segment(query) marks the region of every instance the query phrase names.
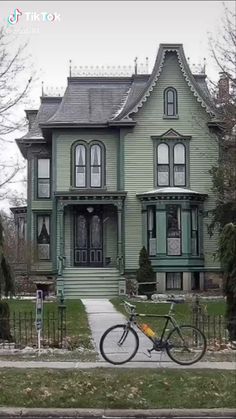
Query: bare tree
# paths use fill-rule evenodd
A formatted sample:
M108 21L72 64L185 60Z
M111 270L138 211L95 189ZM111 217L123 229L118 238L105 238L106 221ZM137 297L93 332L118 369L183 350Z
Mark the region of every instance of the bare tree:
M16 178L19 172L24 169L24 164L18 160L14 159L13 156L8 157L11 152L12 148L9 144L14 142L13 133L19 130L26 128L26 120L23 116L20 107L28 95L29 89L32 83L32 78L34 75L32 71L32 66L29 65L29 57L26 56L26 44L16 47L17 41L14 36L5 32L4 28L0 28L0 198L7 198L7 186L11 183L21 181Z
M224 225L231 222L236 223L236 34L235 13L231 12L224 4L224 15L222 29L219 33L219 39L210 38L210 49L220 72L220 79L218 85L214 86L215 94L215 101L220 113L221 117L218 134L220 150L220 155L218 164L211 169L213 184L213 188L216 198L216 207L212 214L212 222L209 228L211 234L216 227L222 229Z

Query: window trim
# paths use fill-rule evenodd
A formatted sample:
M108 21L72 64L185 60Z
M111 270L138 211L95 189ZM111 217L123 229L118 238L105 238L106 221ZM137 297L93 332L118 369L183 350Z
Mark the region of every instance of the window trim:
M51 199L52 189L51 191L52 181L52 169L51 158L47 156L43 157L44 156L38 156L36 159L36 171L35 169L36 175L36 199L39 200L49 200ZM39 178L38 173L39 172L38 167L38 161L40 160L49 160L49 178ZM49 197L40 197L39 194L39 180L49 180Z
M173 119L177 119L178 117L178 95L177 91L174 87L170 86L166 88L163 93L163 103L164 107L163 118ZM173 115L169 115L168 112L168 105L169 103L173 104ZM168 99L168 93L170 90L173 94L173 102L169 102Z
M152 136L153 144L153 174L154 172L153 179L153 187L156 188L174 187L174 146L179 143L185 145L185 186L175 186L177 187L182 187L186 188L190 187L190 141L191 137L176 137L176 138L157 136ZM169 148L169 185L164 186L158 184L158 176L157 172L158 168L158 163L157 159L158 151L158 147L160 143L165 143Z
M91 190L98 189L100 190L105 189L106 185L106 148L103 142L99 140L93 140L89 142L82 140L76 140L71 147L71 188L78 190ZM94 144L100 146L101 152L101 186L97 187L95 186L91 187L91 149ZM84 145L86 154L85 187L80 186L76 186L76 147L79 145Z

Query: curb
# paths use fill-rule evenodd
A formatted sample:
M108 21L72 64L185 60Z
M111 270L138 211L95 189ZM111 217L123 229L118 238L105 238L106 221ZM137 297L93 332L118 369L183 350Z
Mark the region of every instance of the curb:
M157 409L135 410L126 410L96 409L80 409L34 408L0 408L0 418L16 417L23 418L43 418L47 417L54 418L103 418L103 419L110 418L146 418L181 418L179 417L188 418L200 417L217 418L235 418L235 409L222 408L206 409Z

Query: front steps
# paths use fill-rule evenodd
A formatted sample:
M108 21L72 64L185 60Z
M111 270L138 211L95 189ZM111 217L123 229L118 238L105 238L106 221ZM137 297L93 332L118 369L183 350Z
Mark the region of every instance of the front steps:
M115 268L76 268L65 268L61 277L57 277L57 288L58 292L62 289L65 299L92 298L111 298L119 295L120 288L124 290L125 282L124 278L121 276L119 271Z

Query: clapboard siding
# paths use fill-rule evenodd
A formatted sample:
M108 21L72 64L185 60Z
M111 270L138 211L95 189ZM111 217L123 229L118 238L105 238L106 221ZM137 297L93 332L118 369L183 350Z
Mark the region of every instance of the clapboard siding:
M68 191L71 187L71 147L74 142L81 140L88 142L95 140L100 141L105 145L106 165L105 169L106 173L106 188L113 191L117 189L117 172L118 134L111 130L112 131L107 132L103 130L92 130L88 131L82 130L66 131L65 130L53 134L53 141L56 141L56 155L54 158L54 164L56 164L56 181L55 183L56 191Z
M208 171L217 158L218 147L214 137L210 134L206 124L210 118L194 96L187 84L181 71L175 53L167 56L158 82L148 99L134 116L137 123L132 133L125 135L124 146L125 189L128 193L125 209L125 231L126 269L137 269L139 253L142 245L142 233L141 206L135 194L154 189L153 144L152 136L161 135L171 128L183 135L192 136L190 143L190 188L201 193L206 193L210 196L205 203L205 210L213 209L214 203L213 195L211 191L211 178ZM169 86L175 87L178 93L178 107L179 119L163 119L163 90ZM204 220L204 249L207 254L206 261L206 266L212 266L216 264L210 256L216 247L216 236L210 239L207 233L207 220Z

